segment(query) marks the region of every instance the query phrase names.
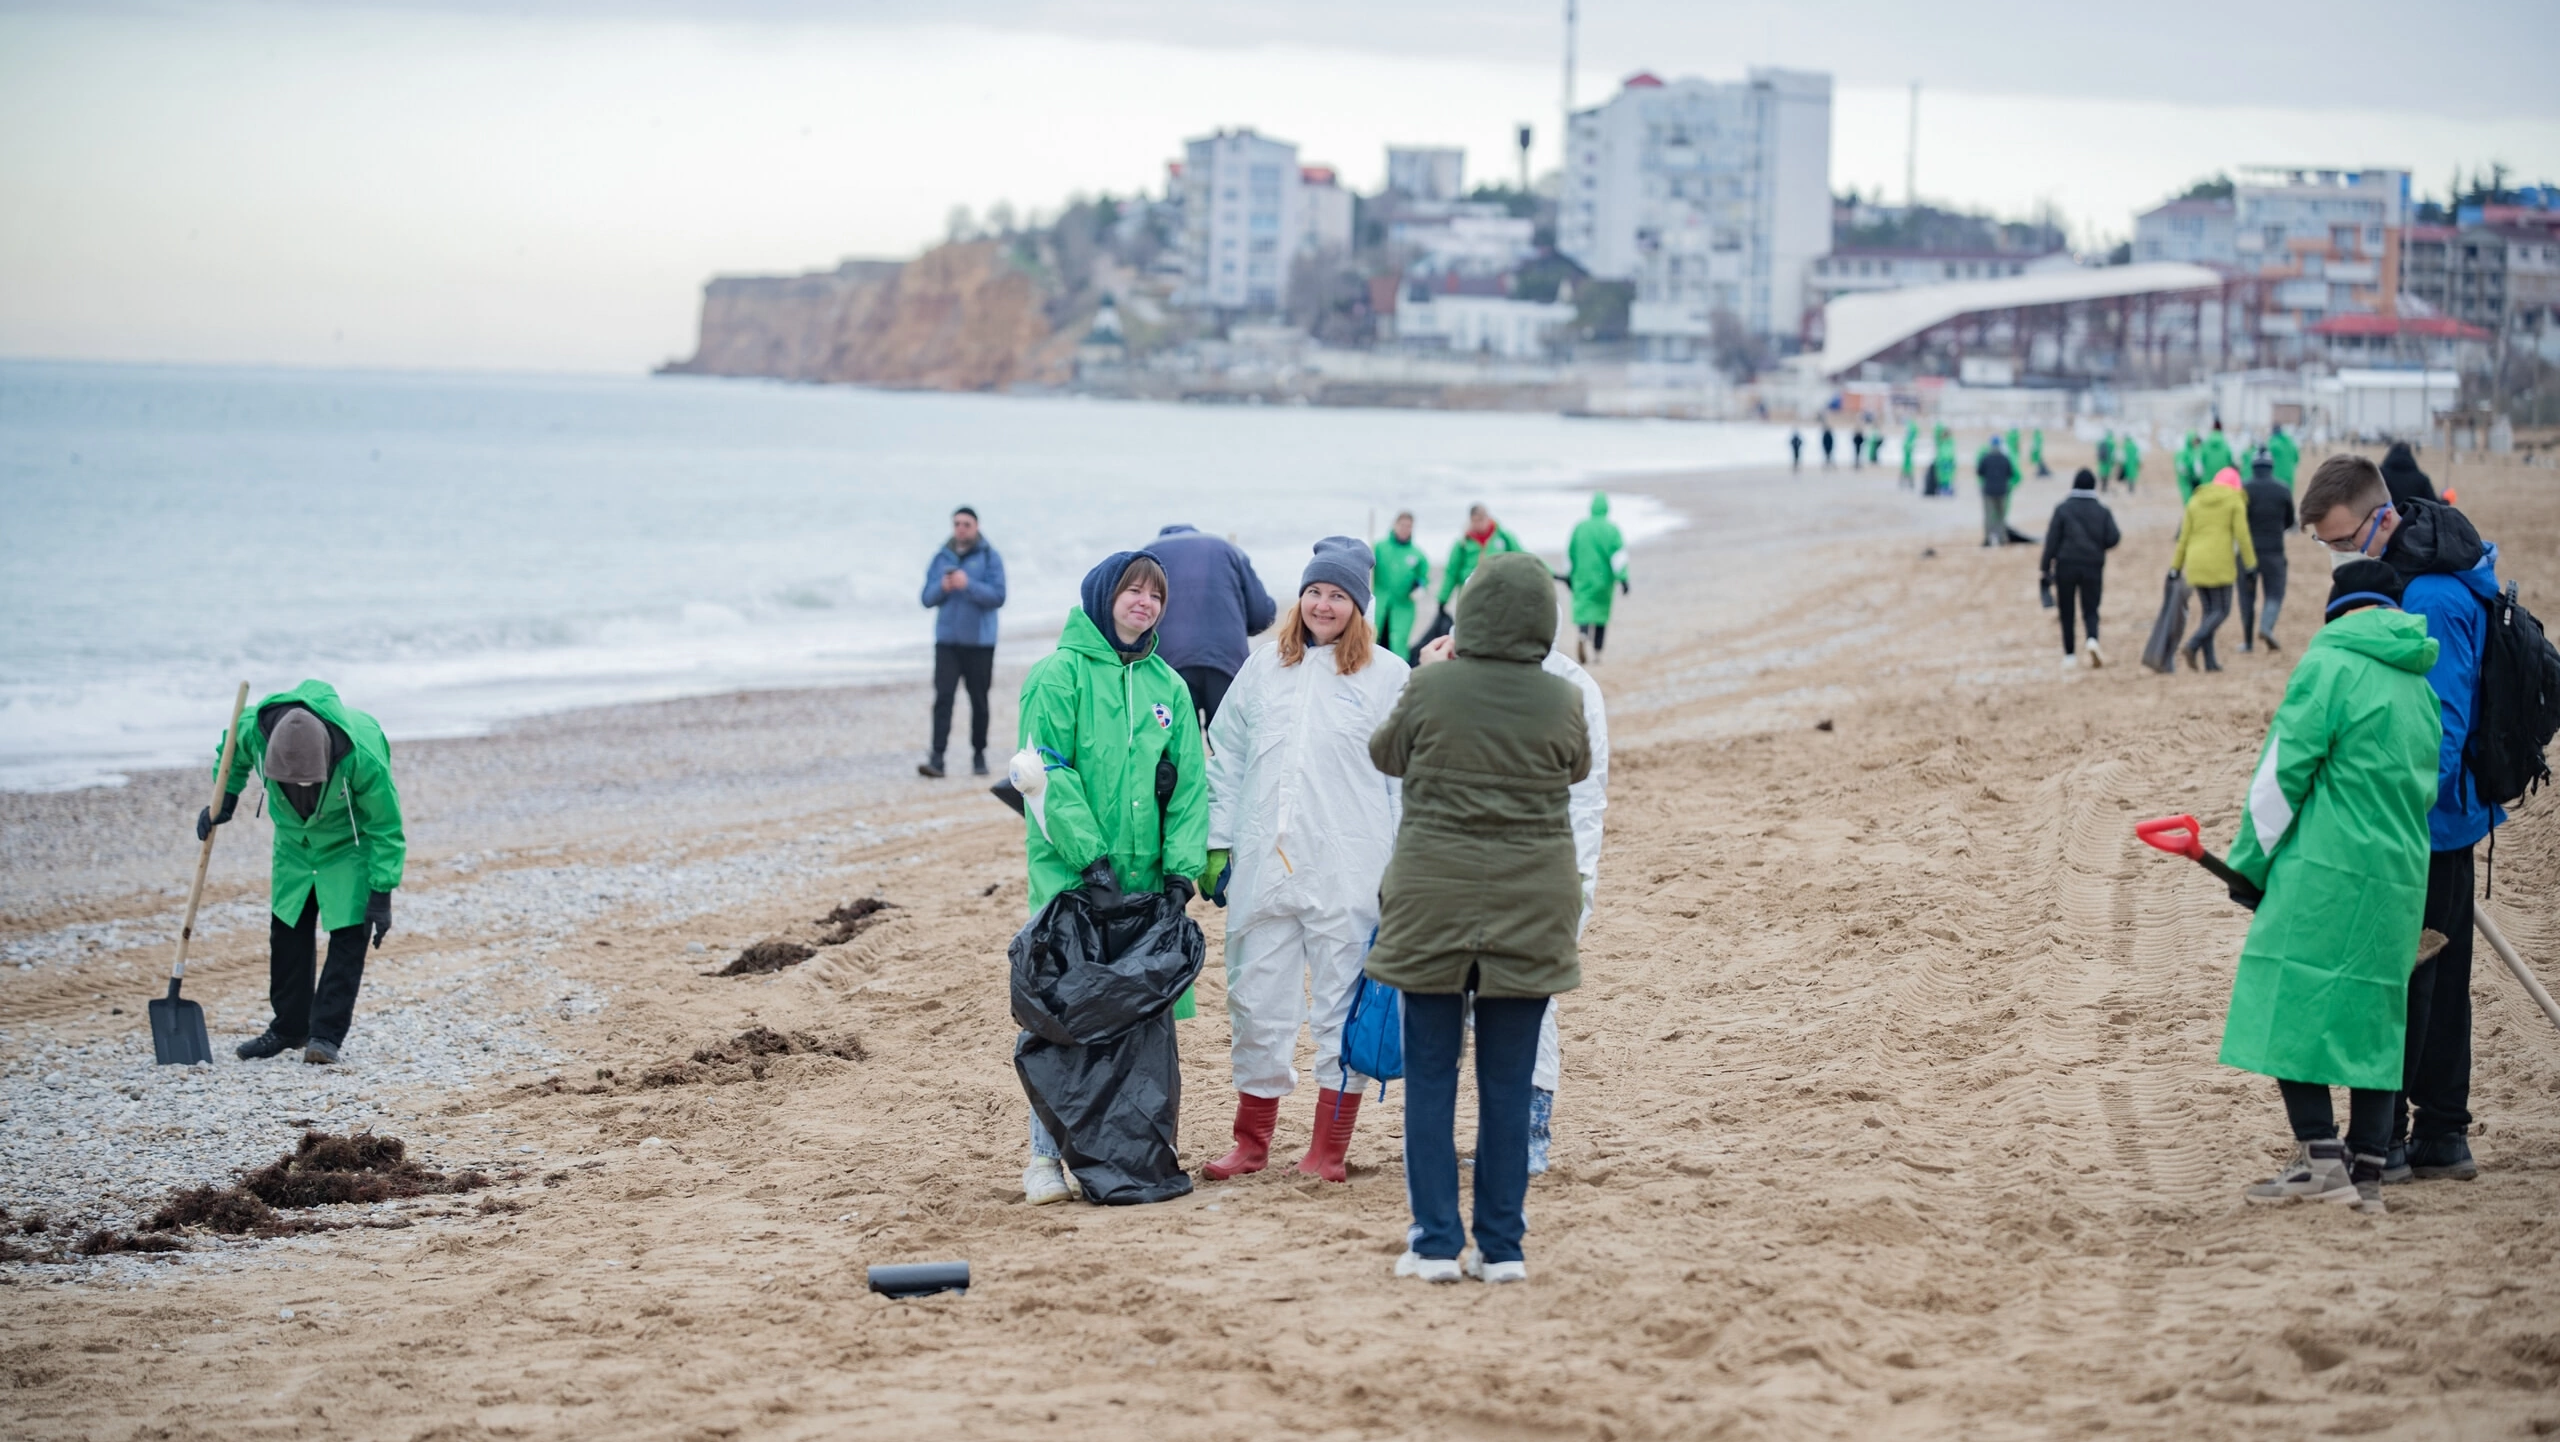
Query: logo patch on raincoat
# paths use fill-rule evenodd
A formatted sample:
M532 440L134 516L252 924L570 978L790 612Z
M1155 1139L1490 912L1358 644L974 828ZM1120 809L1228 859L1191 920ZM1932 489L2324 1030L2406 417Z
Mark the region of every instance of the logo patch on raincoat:
M1161 729L1170 730L1173 723L1173 714L1165 703L1160 702L1152 704L1152 712Z

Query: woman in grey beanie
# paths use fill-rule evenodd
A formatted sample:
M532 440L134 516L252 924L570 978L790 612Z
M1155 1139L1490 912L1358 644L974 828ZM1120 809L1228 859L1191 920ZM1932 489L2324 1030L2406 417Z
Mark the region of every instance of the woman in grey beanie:
M1340 1058L1341 1030L1377 918L1380 880L1394 845L1401 793L1369 760L1368 737L1393 709L1409 674L1406 662L1377 645L1366 613L1373 567L1368 545L1337 535L1316 543L1295 602L1275 626L1276 644L1257 648L1241 669L1211 727L1209 869L1203 883L1213 899L1229 906L1225 958L1234 1079L1239 1095L1232 1150L1203 1169L1215 1181L1266 1167L1280 1100L1298 1084L1292 1057L1301 1025L1312 1025L1319 1092L1311 1143L1298 1171L1332 1181L1347 1181L1346 1154L1365 1080L1344 1070Z

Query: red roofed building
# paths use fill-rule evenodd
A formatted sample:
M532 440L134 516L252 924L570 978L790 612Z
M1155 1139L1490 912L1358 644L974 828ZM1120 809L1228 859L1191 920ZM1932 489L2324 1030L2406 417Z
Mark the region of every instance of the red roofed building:
M2317 321L2307 331L2332 365L2344 368L2387 367L2417 365L2464 370L2484 361L2491 332L2446 316L2343 314Z

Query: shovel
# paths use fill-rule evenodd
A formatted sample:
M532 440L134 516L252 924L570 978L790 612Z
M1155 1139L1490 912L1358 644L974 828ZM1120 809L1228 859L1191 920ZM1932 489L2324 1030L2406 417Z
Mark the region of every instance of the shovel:
M2241 903L2253 911L2264 894L2260 888L2206 850L2202 845L2199 822L2189 814L2138 822L2135 830L2138 838L2155 849L2193 859L2233 890L2235 901L2243 892L2252 899ZM2445 935L2432 929L2422 929L2416 959L2417 964L2431 959L2449 943Z
M166 996L148 1002L148 1012L157 1065L189 1065L212 1062L212 1052L201 1004L181 997L187 955L218 827L210 828L203 839ZM244 710L249 688L245 681L240 684L220 760L214 776L210 811L219 815L237 742L239 720Z

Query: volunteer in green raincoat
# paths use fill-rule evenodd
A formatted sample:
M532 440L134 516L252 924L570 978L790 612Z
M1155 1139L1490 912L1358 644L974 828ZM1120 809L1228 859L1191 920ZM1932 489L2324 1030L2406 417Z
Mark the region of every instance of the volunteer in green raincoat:
M2044 438L2040 427L2031 432L2031 447L2030 456L2036 477L2041 478L2049 477L2051 473L2046 463L2044 453Z
M2196 471L2196 486L2200 487L2209 483L2226 468L2237 469L2233 453L2218 418L2202 440L2198 451Z
M1396 515L1391 534L1375 543L1372 584L1375 611L1373 622L1379 646L1400 657L1414 642L1418 599L1428 584L1430 568L1426 554L1413 539L1415 519L1409 510Z
M2291 490L2300 458L2299 444L2279 425L2273 428L2266 444L2273 466L2273 477Z
M2204 479L2197 470L2201 457L2201 443L2197 433L2192 430L2186 433L2174 456L2174 476L2180 495L2182 507Z
M2379 1212L2392 1099L2402 1080L2407 999L2425 905L2440 726L2438 703L2425 678L2439 651L2422 618L2397 609L2401 580L2388 564L2362 559L2336 570L2326 624L2307 645L2270 724L2226 863L2262 892L2239 958L2220 1053L2222 1063L2277 1078L2301 1152L2291 1170L2248 1191L2251 1201L2332 1200ZM2328 1087L2351 1088L2349 1136L2340 1144Z
M1483 559L1489 555L1524 551L1525 547L1493 518L1485 506L1479 503L1470 507L1467 530L1452 546L1437 595L1438 605L1447 610L1453 596L1466 582Z
M1608 519L1609 503L1605 494L1594 494L1589 516L1577 524L1568 541L1568 560L1574 624L1588 643L1588 659L1597 661L1602 653L1615 594L1625 593L1629 584L1623 537L1618 527Z
M224 783L221 813L199 812L197 836L231 819L252 770L262 776L273 829L270 935L270 999L273 1018L264 1032L235 1049L243 1060L265 1059L299 1047L306 1063L337 1063L351 1023L369 946L379 946L391 928L391 896L404 878L405 835L387 740L374 717L345 705L327 682L307 680L291 690L267 696L245 719ZM328 931L325 965L319 965L317 930Z
M2006 432L2006 451L2015 466L2027 453L2022 449L2021 434L2019 428L2013 427ZM2028 477L2022 469L2017 478L2021 483Z
M1015 759L1016 783L1024 791L1029 909L1034 916L1057 893L1081 885L1107 891L1162 890L1187 906L1207 868L1207 802L1204 749L1188 685L1154 652L1167 589L1162 564L1144 550L1113 554L1088 573L1081 586L1081 608L1069 612L1057 649L1032 666L1022 683L1017 738L1022 750L1040 758L1036 785L1020 785L1025 758ZM1064 1200L1069 1195L1057 1145L1033 1113L1030 1122L1031 1157L1024 1176L1026 1198L1035 1205Z
M2121 439L2118 450L2118 478L2131 493L2134 489L2140 473L2141 457L2139 448L2132 434L2128 433Z
M1917 453L1919 430L1916 421L1907 422L1902 442L1901 463L1899 481L1904 484L1912 483L1915 478L1915 461Z
M1956 442L1950 429L1942 425L1936 430L1932 486L1932 494L1954 495L1958 463Z

